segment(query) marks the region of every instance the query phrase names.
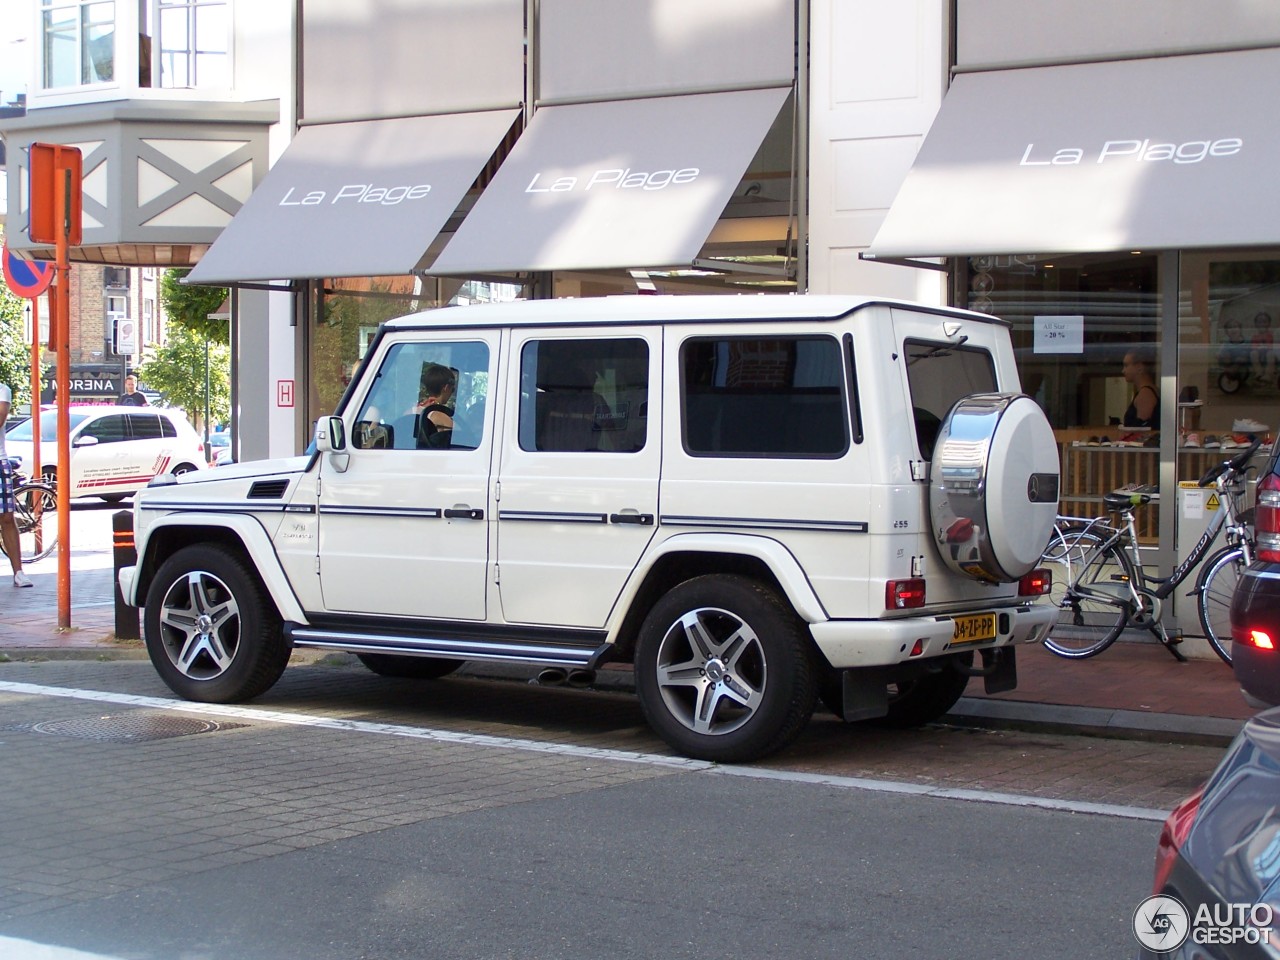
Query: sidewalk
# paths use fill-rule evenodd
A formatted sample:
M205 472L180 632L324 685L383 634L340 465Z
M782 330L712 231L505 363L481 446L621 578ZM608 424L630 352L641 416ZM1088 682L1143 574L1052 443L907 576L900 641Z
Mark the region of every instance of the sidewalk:
M980 678L971 681L966 695L949 715L954 722L1006 725L1142 738L1175 738L1186 742L1225 743L1238 731L1242 721L1256 712L1244 702L1229 666L1216 659L1178 663L1157 643L1119 642L1097 657L1078 661L1060 659L1038 644L1018 648L1018 688L1011 693L986 696ZM0 577L0 654L10 657L145 657L140 641L115 640L111 551L78 551L73 558L69 631L58 629L57 565L55 556L28 567L34 589L14 589ZM602 672L599 686L629 686L630 671L610 669ZM504 673L475 663L466 672L483 675Z

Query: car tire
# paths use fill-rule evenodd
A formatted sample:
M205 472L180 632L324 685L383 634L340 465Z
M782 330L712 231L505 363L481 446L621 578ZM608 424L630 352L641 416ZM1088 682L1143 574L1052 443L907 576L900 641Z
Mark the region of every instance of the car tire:
M704 575L678 584L655 604L640 627L635 659L636 684L643 713L653 730L678 752L694 758L722 762L752 761L780 749L796 737L813 714L817 686L803 623L775 591L752 579L728 575Z
M952 667L952 662L965 667L972 666L973 656L972 652L964 654L956 654L939 664L940 670L924 672L914 678L898 682L889 695L888 714L864 722L870 725L899 729L913 728L933 722L949 712L963 695L970 679L968 675Z
M357 657L364 666L374 673L384 677L416 679L437 679L447 676L460 668L466 661L446 658L380 654L357 654Z
M254 571L241 556L222 546L196 545L179 550L161 565L148 591L145 608L145 644L152 663L168 687L184 699L224 704L252 699L269 689L283 672L290 655L278 612Z
M194 472L198 469L195 465L188 463L181 463L173 468L170 472L175 476L180 476L185 474Z
M116 504L121 502L127 498L127 494L112 494L108 495L100 495L99 499L109 504Z

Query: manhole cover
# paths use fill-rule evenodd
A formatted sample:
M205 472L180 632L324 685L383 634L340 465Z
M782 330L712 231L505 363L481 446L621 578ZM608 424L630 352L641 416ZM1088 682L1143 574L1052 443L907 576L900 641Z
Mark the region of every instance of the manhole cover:
M245 725L224 723L192 717L135 712L121 715L38 722L25 728L35 732L103 742L143 742L238 728Z

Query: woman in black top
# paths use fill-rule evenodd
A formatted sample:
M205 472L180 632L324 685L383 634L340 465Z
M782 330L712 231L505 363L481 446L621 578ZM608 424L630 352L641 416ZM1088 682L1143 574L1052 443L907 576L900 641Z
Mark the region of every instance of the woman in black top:
M1144 350L1134 349L1125 354L1123 369L1125 380L1135 387L1135 394L1123 416L1122 425L1126 427L1145 427L1158 429L1160 420L1160 399L1155 377L1153 360Z

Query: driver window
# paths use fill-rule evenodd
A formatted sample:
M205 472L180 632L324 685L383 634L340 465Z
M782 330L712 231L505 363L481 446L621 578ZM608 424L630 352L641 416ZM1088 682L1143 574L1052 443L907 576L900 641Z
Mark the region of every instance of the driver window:
M489 384L489 348L483 341L396 343L387 352L351 430L353 449L418 450L475 450L483 439L485 403Z
M123 441L129 438L124 415L109 415L101 418L87 425L81 433L80 437L95 437L100 444Z

